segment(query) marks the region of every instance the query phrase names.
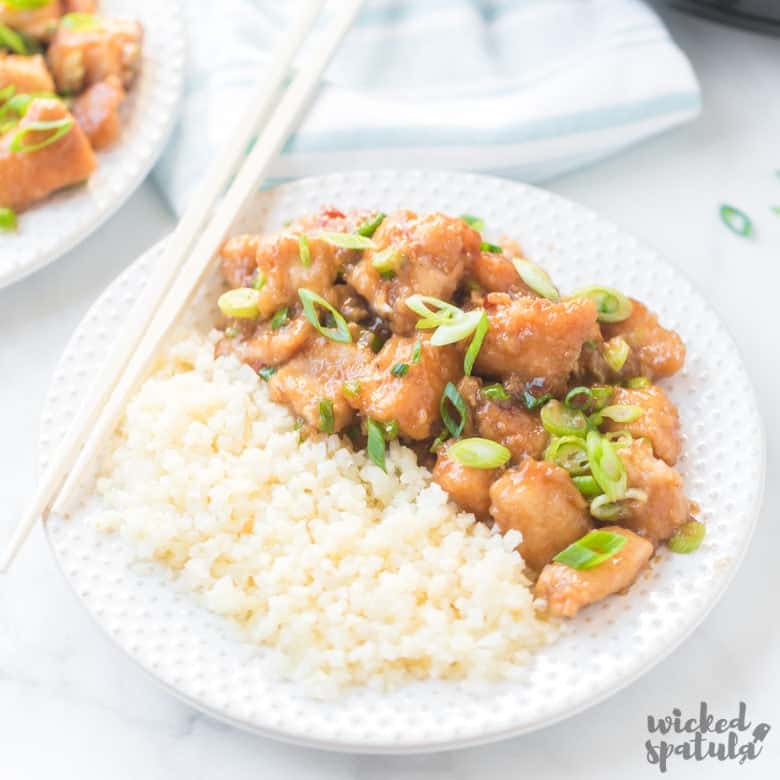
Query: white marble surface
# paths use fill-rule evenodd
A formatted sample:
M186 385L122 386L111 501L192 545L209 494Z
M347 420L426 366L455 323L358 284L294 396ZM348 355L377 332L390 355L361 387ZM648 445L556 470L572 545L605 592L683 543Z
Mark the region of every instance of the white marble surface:
M768 207L780 204L780 41L730 30L670 12L666 15L673 32L690 55L703 83L705 109L700 120L610 161L553 182L551 189L588 205L659 248L694 280L730 327L752 372L767 430L769 479L764 507L751 551L725 598L690 640L634 685L590 711L541 732L493 746L431 756L388 758L325 754L266 741L216 723L172 698L108 643L66 587L38 529L9 576L0 580L0 779L161 780L185 778L397 778L417 780L448 778L635 778L659 774L645 761L646 715L669 713L674 706L692 712L704 698L716 712L730 716L740 700L747 701L749 718L773 724L761 757L749 764L673 760L667 776L677 778L729 777L774 778L780 774L780 634L775 596L780 591L778 449L780 429L776 291L780 283L780 220ZM33 486L36 432L39 412L51 372L73 328L101 289L129 262L170 228L172 221L152 185L147 183L117 216L71 255L0 295L0 535L8 534ZM747 241L729 234L718 221L717 205L728 201L750 212L756 223L756 238ZM733 398L737 425L740 399Z

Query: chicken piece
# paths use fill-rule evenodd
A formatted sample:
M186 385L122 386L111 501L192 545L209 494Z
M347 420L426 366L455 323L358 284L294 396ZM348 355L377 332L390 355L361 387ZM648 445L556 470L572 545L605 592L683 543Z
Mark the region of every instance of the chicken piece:
M608 340L618 336L622 337L631 348L627 361L620 373L622 377L644 376L653 380L673 375L682 367L685 357L685 346L678 334L661 326L656 316L640 302L632 299L632 313L625 321L601 325L604 338Z
M216 355L234 354L256 371L265 366L277 366L287 362L306 346L315 333L315 329L304 316L297 316L278 329L272 328L269 320L261 323L252 334L245 338L239 329L239 336L231 338L227 336L220 340L216 347Z
M464 511L473 513L478 519L489 520L490 498L490 487L501 472L497 469L482 469L465 466L453 458L449 456L448 451L451 441L439 448L432 475L435 482L439 484Z
M117 76L110 76L105 80L92 85L74 101L72 110L75 118L87 136L94 150L100 150L108 147L118 138L121 128L119 113L119 107L125 96L125 92Z
M4 53L0 51L0 89L13 85L17 94L23 93L54 92L54 83L45 63L44 59L41 55L25 56Z
M419 216L409 211L398 211L385 218L372 237L377 249L364 251L360 261L346 271L347 281L368 301L374 312L389 321L393 332L404 335L413 333L419 317L406 306L406 299L413 294L427 295L448 300L456 290L468 267L479 256L480 236L462 220L437 213ZM397 258L394 277L385 279L372 264L377 255L391 248L395 249Z
M457 344L441 347L431 346L426 337L419 337L421 346L419 363L414 364L412 357L417 337L391 336L373 359L367 372L359 377L361 387L349 399L350 404L363 415L382 422L398 421L401 435L415 440L426 439L436 434L440 420L440 399L448 382L456 383L463 374L462 353ZM408 370L401 376L394 375L391 370L398 364L408 364Z
M61 0L64 4L64 11L67 13L95 13L97 10L98 4L97 0Z
M323 400L332 402L334 425L334 432L338 432L350 424L354 417L353 409L347 402L343 393L343 384L361 375L372 356L371 351L355 343L338 343L324 337L319 336L310 342L309 346L283 365L269 380L269 392L272 400L286 405L313 428L320 428L320 404Z
M688 520L691 510L690 500L685 495L682 477L676 470L654 456L650 442L645 439L636 439L629 446L619 449L618 453L625 467L629 487L640 489L647 494L647 502L632 501L627 503L624 512L619 519L621 524L655 543L669 539L677 529Z
M637 406L643 408L643 414L633 423L617 423L608 419L604 419L603 430L610 431L627 430L635 439L644 437L650 440L655 455L673 467L681 451L680 424L677 408L659 385L644 388L615 388L610 404Z
M86 180L96 167L97 161L88 140L63 103L59 100L38 98L33 100L19 124L0 138L0 205L19 211L44 198L54 191ZM67 133L57 140L38 150L13 152L10 148L12 140L18 132L38 121L64 120L72 120L72 126ZM29 131L22 139L27 146L42 142L52 136L53 130Z
M12 4L0 1L0 23L26 34L33 38L41 40L48 40L55 32L62 10L60 0L54 0L38 8L25 9L14 8Z
M570 299L554 302L543 298L521 297L513 298L503 293L491 293L485 297L485 307L489 320L489 328L477 359L476 368L478 373L505 378L512 376L514 380L524 383L543 377L548 390L556 394L564 390L568 376L576 366L584 342L598 333L596 308L592 301L585 299Z
M523 281L517 271L510 257L505 254L487 252L483 251L471 265L469 269L469 280L477 283L483 292L487 293L494 292L514 293L524 295L535 295Z
M47 53L47 59L59 92L75 94L92 85L105 80L111 76L116 76L124 88L129 88L137 75L141 62L141 49L143 29L140 23L134 20L94 16L92 22L70 25L65 22L59 25Z
M638 535L618 526L611 526L602 529L625 537L628 541L621 549L601 564L590 569L578 570L558 562L552 562L544 567L535 586L534 593L535 597L545 602L547 612L552 616L572 618L580 609L613 594L623 591L633 584L653 554L653 545Z
M297 233L315 234L319 231L327 231L339 233L356 233L364 224L371 222L379 213L375 211L362 209L356 209L344 212L334 206L324 206L319 211L305 215L294 220L287 226L290 231Z
M523 540L517 548L528 567L538 572L560 551L592 529L592 525L585 500L564 469L551 463L527 459L519 465L508 469L490 488L490 513L502 534L512 529L522 532Z

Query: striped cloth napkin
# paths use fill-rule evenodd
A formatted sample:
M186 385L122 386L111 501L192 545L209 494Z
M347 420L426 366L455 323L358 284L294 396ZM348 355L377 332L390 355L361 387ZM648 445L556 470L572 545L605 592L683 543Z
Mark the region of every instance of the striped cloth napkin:
M695 117L700 109L699 85L689 63L655 14L641 0L369 0L343 43L301 125L270 173L276 181L349 169L384 168L445 168L489 172L536 183L610 155L629 145ZM179 124L156 171L157 180L176 211L181 212L189 193L212 157L212 149L228 138L254 81L261 72L277 36L285 30L297 3L274 0L221 0L219 7L201 0L184 2L189 41L190 72Z

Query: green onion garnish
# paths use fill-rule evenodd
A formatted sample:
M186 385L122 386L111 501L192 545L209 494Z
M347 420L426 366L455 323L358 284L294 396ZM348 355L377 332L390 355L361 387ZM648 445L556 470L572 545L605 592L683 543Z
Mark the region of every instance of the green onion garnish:
M455 319L463 315L463 311L457 307L438 298L418 294L414 294L405 300L407 307L422 318L417 324L417 328L421 329L437 327L451 323Z
M468 413L468 409L464 400L453 383L448 381L440 400L440 411L441 417L449 433L452 437L456 437L460 435L465 425ZM450 412L449 405L452 405L458 413L457 421Z
M224 315L230 317L240 319L256 319L259 315L259 292L251 288L237 288L223 293L218 300L218 306Z
M742 237L748 237L752 235L753 229L753 225L751 219L742 211L732 206L724 204L720 206L719 213L722 221L726 227L736 234Z
M447 454L463 465L473 468L486 469L500 468L511 458L511 451L497 442L489 439L475 437L461 440L456 442L449 447Z
M421 354L422 348L421 343L418 338L415 342L411 358L411 364L415 365L419 364L421 358Z
M371 238L386 217L385 213L379 213L373 219L368 221L358 228L357 233L361 236Z
M350 343L352 338L345 319L332 305L318 294L301 287L298 291L299 297L303 305L304 313L307 319L319 333L333 341L341 343ZM326 327L321 324L315 306L320 306L330 313L335 323L335 327Z
M597 419L594 424L601 424L603 418L607 418L615 422L629 424L637 420L645 412L642 407L634 405L611 405L604 408L594 415Z
M630 352L630 346L622 337L617 336L604 343L603 349L603 357L611 369L615 372L619 372L625 364Z
M553 301L557 301L561 298L558 290L553 283L549 275L540 266L525 258L514 258L512 261L518 273L523 281L532 291L545 298Z
M281 328L289 322L289 307L285 306L275 312L271 320L270 325L272 330L277 330Z
M476 231L481 232L485 229L485 224L484 220L478 217L471 215L467 214L462 214L459 218L463 221Z
M704 524L695 520L691 520L680 526L667 543L670 550L675 553L685 554L693 552L699 548L705 536L706 528Z
M409 364L405 363L396 363L391 370L391 374L396 377L401 377L405 376L408 372L409 368Z
M581 437L568 435L561 437L553 437L544 453L544 459L560 466L574 476L587 475L589 468L588 454L585 442Z
M480 246L480 250L485 252L499 254L503 254L503 249L501 246L488 242L483 241Z
M397 420L392 420L389 422L381 423L383 430L383 434L386 442L391 441L398 437L400 430L400 426Z
M0 89L0 104L4 103L14 95L16 91L16 88L14 84L10 84Z
M487 320L482 310L474 310L469 312L465 312L450 322L438 326L432 335L430 341L431 345L436 346L442 346L460 341L466 338L476 331L480 326L483 320ZM416 326L419 328L422 321ZM481 338L484 339L484 332ZM478 346L481 346L481 339L480 342ZM476 353L473 358L476 359Z
M3 5L13 8L16 10L34 10L42 8L50 4L53 0L3 0Z
M558 400L552 398L541 408L541 420L544 427L548 432L556 436L584 436L588 430L588 420L581 411L568 408Z
M611 442L616 448L620 448L628 446L633 442L633 437L629 431L625 430L618 430L606 433L605 436L609 442Z
M237 328L233 326L229 326L224 330L225 337L233 339L237 337L239 332Z
M610 501L616 501L621 499L625 496L627 485L627 475L622 462L613 444L596 431L589 431L586 438L586 443L590 468L593 476Z
M301 234L298 239L299 257L301 264L305 267L309 267L312 262L311 252L308 239L305 234Z
M17 215L12 209L3 207L0 210L0 231L9 232L13 231L17 229Z
M773 213L780 216L780 206L774 206L770 207L770 209Z
M601 489L595 480L592 475L581 475L579 476L573 476L572 480L582 495L587 498L591 498L597 496L601 493Z
M81 12L71 12L62 16L60 23L65 28L76 31L87 31L96 29L100 27L100 22L99 17L94 14Z
M327 231L321 231L316 234L316 237L321 239L334 246L341 248L357 250L371 249L375 247L374 243L370 238L354 233L343 233Z
M632 311L631 301L621 293L611 288L600 286L590 286L573 293L573 297L582 297L592 300L596 306L598 315L598 321L608 323L619 322L628 318Z
M570 390L566 395L563 402L566 407L570 409L582 410L586 410L593 404L593 395L590 388L583 386L578 386Z
M252 289L259 291L266 285L267 279L265 275L262 270L258 269L255 274L252 283Z
M470 376L476 360L484 340L489 328L489 321L486 313L483 311L478 321L473 338L466 352L464 359L464 372L466 376Z
M344 394L352 398L354 398L358 396L361 390L361 383L357 380L349 380L342 385L342 389Z
M592 403L592 407L596 412L608 404L614 394L614 388L611 386L595 386L591 388Z
M621 549L627 543L627 538L623 535L608 531L596 530L590 532L557 554L553 560L578 570L587 570L595 567L606 561Z
M607 496L603 494L596 497L591 501L589 508L590 514L595 518L603 522L613 522L617 521L625 515L627 508L622 502L626 500L632 500L641 503L646 503L648 499L647 493L642 490L632 488L627 490L623 499L619 502L612 502Z
M367 422L367 452L369 457L373 463L386 472L385 455L385 443L383 426L374 420L369 418Z
M385 249L375 253L372 258L372 265L384 278L392 278L402 266L406 259L404 254L391 245Z
M439 449L445 441L449 440L449 432L445 429L436 437L429 448L429 452L436 454Z
M16 153L29 153L37 151L51 145L69 132L73 126L74 120L69 117L57 120L45 121L35 121L18 130L11 140L9 150ZM29 133L42 131L53 130L54 132L42 141L32 144L24 144L23 139Z
M8 49L18 55L27 55L30 53L24 39L21 35L4 24L0 24L0 47Z
M534 411L542 407L550 401L552 397L550 393L546 393L538 397L535 395L526 387L523 392L523 398L526 408L530 411Z
M625 383L626 387L634 389L639 388L646 388L651 386L651 382L649 378L641 376L631 378Z
M503 385L499 383L484 386L481 390L481 394L491 401L503 401L510 400L510 396L507 392Z
M257 373L265 382L268 382L272 376L279 370L275 367L270 366L266 366L259 369Z
M319 401L318 409L319 411L319 428L321 431L329 434L334 432L335 425L334 416L334 406L332 400L325 398Z

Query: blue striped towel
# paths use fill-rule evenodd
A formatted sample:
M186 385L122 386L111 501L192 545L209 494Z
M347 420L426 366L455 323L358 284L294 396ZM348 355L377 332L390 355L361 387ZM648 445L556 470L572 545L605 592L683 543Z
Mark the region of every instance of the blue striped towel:
M596 160L696 116L700 108L699 87L693 69L655 14L641 0L369 0L343 43L303 121L270 173L279 180L342 170L391 167L464 169L495 173L536 183ZM190 73L179 125L156 171L157 181L178 212L212 155L211 148L225 141L278 35L286 29L297 4L266 0L220 0L219 9L204 0L184 2L190 47Z

